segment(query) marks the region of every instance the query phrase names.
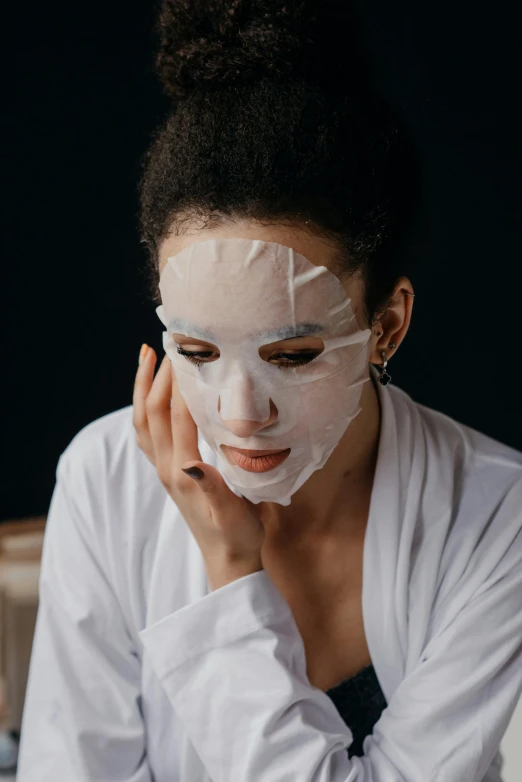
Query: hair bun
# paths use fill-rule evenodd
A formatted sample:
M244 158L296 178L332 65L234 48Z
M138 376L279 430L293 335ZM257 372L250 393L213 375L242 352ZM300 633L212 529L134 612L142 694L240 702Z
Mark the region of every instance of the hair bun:
M335 80L336 74L332 72L333 59L341 46L346 69L347 29L351 31L352 21L347 20L349 0L162 0L157 23L160 45L156 61L157 70L166 93L174 98L181 98L198 89L212 89L231 84L248 83L265 77L319 79Z

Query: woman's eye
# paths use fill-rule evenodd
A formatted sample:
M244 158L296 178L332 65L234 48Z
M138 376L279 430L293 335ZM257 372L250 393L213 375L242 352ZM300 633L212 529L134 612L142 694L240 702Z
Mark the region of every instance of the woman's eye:
M269 360L271 364L273 359L278 359L281 357L285 360L275 365L279 368L292 367L298 368L311 362L319 353L315 352L313 353L293 353L295 354L282 353L274 354Z
M177 353L184 356L190 361L198 366L208 362L202 360L196 357L202 356L207 358L212 355L213 351L200 351L194 352L190 351L186 351L179 345L177 345Z
M308 352L296 353L285 353L281 352L273 355L269 358L269 363L273 363L273 361L278 360L278 364L274 364L279 368L288 368L293 367L298 368L311 362L319 354L317 351L312 353ZM192 363L200 366L205 363L210 363L202 359L207 359L212 356L213 351L187 351L177 344L177 353L183 356Z

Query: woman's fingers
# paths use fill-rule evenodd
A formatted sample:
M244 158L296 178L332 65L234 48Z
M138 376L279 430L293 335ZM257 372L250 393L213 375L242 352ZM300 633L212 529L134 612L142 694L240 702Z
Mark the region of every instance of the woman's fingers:
M181 471L181 466L190 461L201 461L198 445L198 433L196 425L179 391L174 370L166 354L154 378L154 369L156 362L155 352L150 346L136 373L133 397L133 419L138 445L156 468L161 481L170 489L172 483L187 485L192 489L192 480L187 478Z
M187 461L202 461L198 446L198 432L197 427L191 415L179 390L177 381L173 367L171 366L172 405L170 410L171 416L171 426L174 444L173 462L174 474L179 477L181 468Z
M147 456L153 465L157 466L156 452L158 448L154 441L155 433L159 428L157 422L157 408L161 409L161 400L166 396L170 396L170 388L166 388L166 381L169 381L169 376L167 371L168 357L165 357L154 378L154 370L156 363L156 355L154 349L150 347L137 370L133 395L133 422L136 432L137 443L140 448ZM160 433L159 440L159 448L163 445ZM151 419L153 428L151 430ZM167 427L167 436L169 431Z
M134 386L133 397L133 423L136 433L137 444L146 455L154 465L154 451L149 428L146 407L146 400L153 382L154 370L156 362L156 355L154 350L149 347L145 356L137 370Z
M148 426L154 454L154 462L160 478L165 485L169 484L172 471L172 436L170 420L171 376L170 361L167 355L165 355L153 381L145 402L145 406L148 422Z

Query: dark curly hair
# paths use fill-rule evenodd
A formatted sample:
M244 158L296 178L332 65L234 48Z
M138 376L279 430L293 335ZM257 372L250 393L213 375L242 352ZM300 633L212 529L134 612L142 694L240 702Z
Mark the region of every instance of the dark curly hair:
M147 272L153 301L160 304L158 257L159 244L170 234L182 235L185 226L214 227L245 218L263 224L302 224L333 246L340 276L360 271L364 278L366 314L370 323L384 310L397 278L404 273L402 247L419 199L420 178L417 157L403 121L371 87L371 74L358 45L357 27L348 0L162 0L156 29L161 41L156 61L159 77L174 106L166 121L155 133L143 160L140 182L141 239L148 249Z

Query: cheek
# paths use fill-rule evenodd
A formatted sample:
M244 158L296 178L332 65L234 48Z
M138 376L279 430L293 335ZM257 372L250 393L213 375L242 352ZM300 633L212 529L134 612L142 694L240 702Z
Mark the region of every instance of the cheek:
M199 428L205 424L207 413L208 400L201 393L196 379L190 371L186 371L177 356L173 362L178 389L194 421Z
M361 391L361 387L354 387L349 385L344 373L300 386L294 398L294 404L298 403L298 410L296 424L291 435L297 439L310 436L316 441L326 438L330 439L342 436L348 425L358 411Z
M311 431L319 431L341 419L349 406L349 393L345 383L332 378L325 378L312 383L307 383L299 388L299 419L305 422Z

